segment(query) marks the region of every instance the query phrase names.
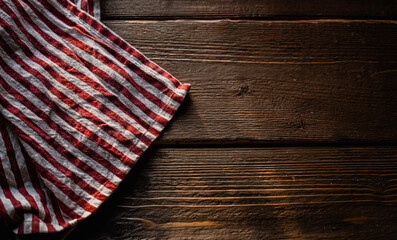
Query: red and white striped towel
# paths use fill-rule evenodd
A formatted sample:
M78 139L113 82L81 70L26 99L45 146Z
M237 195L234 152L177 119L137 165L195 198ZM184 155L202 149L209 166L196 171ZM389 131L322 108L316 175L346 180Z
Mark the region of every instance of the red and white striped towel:
M182 84L168 73L149 60L125 41L99 21L99 0L0 0L0 185L0 215L16 234L44 233L60 231L87 217L99 207L117 187L140 156L157 137L173 116L182 102L189 88L189 84Z

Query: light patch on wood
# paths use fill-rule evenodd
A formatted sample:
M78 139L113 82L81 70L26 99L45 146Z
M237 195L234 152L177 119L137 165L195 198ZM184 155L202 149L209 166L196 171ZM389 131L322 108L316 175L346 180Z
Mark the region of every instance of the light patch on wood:
M371 78L373 78L377 76L377 75L390 73L397 72L397 69L392 69L388 70L376 72L372 74L371 73Z
M344 218L343 221L346 222L354 224L363 224L367 222L368 221L375 220L378 218L364 216L360 216L358 217Z
M157 224L158 228L163 228L167 229L176 228L187 228L206 227L210 227L221 226L222 224L216 222L210 221L201 221L199 222L171 222L163 224Z
M120 220L133 221L140 222L142 226L142 229L163 229L184 228L190 228L207 227L211 227L220 226L224 224L212 221L206 221L186 222L170 222L161 224L157 224L154 222L146 219L138 218L123 218Z

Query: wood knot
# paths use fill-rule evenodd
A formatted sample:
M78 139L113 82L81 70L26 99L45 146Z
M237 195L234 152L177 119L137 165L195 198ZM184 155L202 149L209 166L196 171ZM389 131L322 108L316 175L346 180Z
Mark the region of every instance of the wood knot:
M243 84L242 86L241 84L235 94L237 96L242 96L251 95L251 91L248 85L247 84Z
M287 122L287 126L288 128L299 129L306 129L307 124L302 120L298 121L293 121Z

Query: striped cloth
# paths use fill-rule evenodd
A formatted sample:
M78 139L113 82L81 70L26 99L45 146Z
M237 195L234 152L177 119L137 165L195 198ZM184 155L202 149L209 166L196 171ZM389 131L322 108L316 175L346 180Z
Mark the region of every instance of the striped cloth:
M0 216L16 234L44 233L60 231L87 217L97 209L117 187L140 156L157 137L173 116L182 102L189 88L189 84L182 84L168 73L149 60L125 41L99 21L99 0L0 0L0 159Z

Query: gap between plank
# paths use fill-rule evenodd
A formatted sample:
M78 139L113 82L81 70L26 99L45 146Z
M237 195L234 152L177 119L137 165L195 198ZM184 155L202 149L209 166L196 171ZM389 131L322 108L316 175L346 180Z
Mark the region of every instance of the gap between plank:
M236 141L215 142L209 143L200 142L194 143L190 142L186 143L180 142L170 143L166 143L159 141L161 142L154 142L152 147L171 148L233 148L237 147L242 148L254 148L261 147L259 148L274 147L332 147L383 147L397 147L397 141L365 142L319 142L315 141L295 142L286 141L264 142Z
M177 16L173 17L167 16L166 17L160 16L149 16L145 17L141 16L137 17L131 16L105 16L107 15L101 17L101 21L112 20L127 20L138 21L221 21L225 20L236 21L242 20L240 21L282 21L289 22L304 21L308 22L313 21L322 21L345 22L371 22L375 21L382 22L396 22L397 18L377 17L364 17L366 16L358 17L348 17L348 16L341 18L340 16L336 17L328 16L312 16L300 17L288 16L254 17L224 17L220 18L214 17L203 17Z

